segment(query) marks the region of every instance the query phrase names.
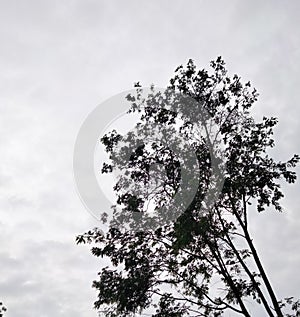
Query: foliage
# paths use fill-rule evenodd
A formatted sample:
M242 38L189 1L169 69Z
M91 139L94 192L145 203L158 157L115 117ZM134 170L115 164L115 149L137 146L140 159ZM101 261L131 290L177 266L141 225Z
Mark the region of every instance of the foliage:
M224 61L219 57L210 64L212 71L198 70L191 59L185 67L181 66L176 69L174 78L170 80L170 90L197 100L214 121L223 144L222 157L226 164L224 185L218 198L212 207L205 208L203 201L210 182L212 164L207 141L199 132L209 118L200 118L198 112L179 105L176 112L167 107L166 96L151 94L146 101L141 99L141 88L137 85L136 95L126 97L132 104L130 111L140 113L139 128L150 122L169 127L188 137L197 157L198 167L193 171L200 179L195 197L187 209L182 211L175 223L167 224L153 230L138 231L116 227L112 224L107 234L103 235L97 228L77 237L77 243L93 243L92 252L94 256L109 258L112 265L101 269L98 280L92 285L98 291L98 299L95 303L95 308L105 310L107 316L132 316L146 311L152 307L153 317L172 316L222 316L226 310L250 317L247 301L263 306L267 316L300 316L299 303L291 298L282 301L278 300L260 260L249 232L248 212L263 212L268 206L282 212L280 200L283 196L280 185L281 180L294 184L296 177L294 169L300 157L296 155L286 162L276 161L267 153L275 144L271 136L278 119L263 117L262 121L256 123L249 110L257 100L259 94L251 86L250 82L243 84L237 75L230 77L227 72ZM101 139L114 161L103 165L102 173L108 173L117 168L123 172L114 188L118 197L117 204L122 208L121 213L114 209L116 220L124 213L147 212L147 203L151 198L156 207L167 206L178 189L180 182L180 160L167 148L156 141L150 146L141 146L132 153L128 166L122 159L122 150L116 155L113 150L122 138L115 130ZM159 176L164 172L166 176L149 194L149 185L157 172ZM159 166L154 172L151 167L155 164ZM134 191L129 182L135 183ZM291 309L284 311L290 305Z
M0 317L1 317L5 316L3 315L4 313L7 309L4 307L2 302L0 302Z

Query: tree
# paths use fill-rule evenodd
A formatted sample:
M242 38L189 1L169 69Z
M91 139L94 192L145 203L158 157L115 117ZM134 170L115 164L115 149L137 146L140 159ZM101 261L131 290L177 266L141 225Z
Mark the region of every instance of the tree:
M168 91L195 99L205 112L201 112L178 101L176 108L167 108L170 94L152 93L145 100L141 96L142 88L136 84L136 94L126 96L131 105L129 112L140 113L140 119L136 129L152 124L168 128L170 141L179 133L188 139L198 161L192 172L199 180L194 198L187 208L183 209L175 222L164 224L154 229L137 231L131 226L115 226L132 213L146 214L150 200L154 209L166 211L175 195L179 190L183 168L178 157L164 144L157 141L149 145L140 145L131 153L129 162L123 159L130 148L124 144L115 152L123 137L114 130L101 139L112 161L103 165L102 172L108 173L118 168L122 172L114 188L118 198L117 203L121 210L113 206L114 218L107 233L103 233L97 228L77 237L77 243L93 243L92 254L98 257L108 257L112 264L101 269L98 280L92 283L98 294L98 300L94 303L95 308L104 310L106 316L131 316L145 312L152 307L152 317L175 316L221 316L226 310L245 316L251 316L247 305L249 301L263 307L267 316L300 316L299 303L292 298L278 299L260 259L249 231L248 212L261 212L272 207L277 211L283 211L279 201L283 196L280 185L281 180L291 183L295 183L296 175L293 169L299 161L299 156L295 155L286 162L276 162L268 153L268 149L274 147L273 131L278 119L263 117L262 122L256 122L250 113L250 109L257 100L258 94L251 86L250 82L243 84L237 75L229 77L223 59L219 57L210 64L212 72L197 70L193 61L189 60L186 67L180 66L176 70ZM222 147L215 139L214 151L223 159L217 162L225 162L223 173L224 181L221 191L209 208L204 202L210 186L214 186L212 179L212 155L209 144L210 140L201 135L212 120L222 143ZM130 134L127 139L139 139L138 135ZM154 178L155 186L149 187Z

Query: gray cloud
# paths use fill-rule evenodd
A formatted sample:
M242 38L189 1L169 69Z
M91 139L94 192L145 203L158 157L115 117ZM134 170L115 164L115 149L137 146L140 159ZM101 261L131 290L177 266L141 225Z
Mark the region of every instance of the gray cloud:
M275 134L277 148L272 153L279 159L285 160L299 150L299 59L299 2L259 1L243 2L234 0L223 2L181 1L125 1L25 1L1 1L0 18L0 162L0 258L1 268L0 297L9 308L7 317L74 316L97 316L91 308L96 295L90 286L101 263L90 255L87 247L75 246L74 237L97 224L83 208L74 188L72 172L72 153L75 140L80 125L89 112L104 99L132 87L133 82L140 80L143 85L165 86L175 67L193 57L200 67L206 67L209 61L219 55L225 56L230 72L240 74L246 81L251 80L261 94L254 111L256 116L273 115L281 118ZM296 273L299 266L300 221L297 212L299 204L299 182L293 186L284 186L286 213L278 214L269 211L252 219L251 223L257 244L274 285L279 294L299 296L299 278Z

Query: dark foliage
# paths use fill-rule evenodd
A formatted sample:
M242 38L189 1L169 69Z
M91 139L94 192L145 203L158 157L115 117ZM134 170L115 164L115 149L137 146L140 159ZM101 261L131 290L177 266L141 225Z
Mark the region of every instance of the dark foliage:
M278 119L264 117L261 122L256 122L248 111L257 100L258 94L249 83L243 84L238 76L229 77L223 60L219 57L211 63L212 72L198 70L191 59L185 67L181 66L176 69L174 78L170 80L170 90L194 98L213 119L223 143L222 156L226 163L224 185L218 198L212 207L205 209L203 200L211 180L211 163L207 140L199 134L199 123L206 125L206 118L198 118L198 113L179 105L176 112L164 105L162 95L151 94L146 101L141 99L141 89L138 85L136 95L126 97L132 104L130 111L140 113L140 127L150 122L171 128L188 137L197 157L198 167L193 171L200 179L196 195L189 207L181 213L175 223L166 224L156 229L138 232L128 229L111 227L104 236L98 228L76 238L78 243L93 243L92 252L94 256L110 258L112 265L101 269L98 280L92 285L98 291L98 299L95 303L95 308L104 311L106 316L134 316L152 307L153 317L174 316L222 316L225 311L230 310L245 316L250 316L247 302L255 303L264 307L266 316L300 316L299 303L291 298L278 300L258 255L248 229L248 212L262 212L272 207L277 211L283 211L279 200L284 196L279 185L282 180L293 184L297 178L293 169L299 160L297 154L285 162L278 162L268 155L268 149L274 147L273 131ZM150 147L140 146L132 153L128 164L124 164L121 150L118 155L112 152L122 137L114 131L102 137L102 141L113 160L103 166L102 172L107 173L117 168L123 172L114 188L118 196L117 204L121 207L121 212L115 208L115 219L127 213L137 212L146 213L147 202L152 199L156 207L167 206L178 189L181 177L181 170L179 161L168 148L155 141ZM155 175L157 180L162 174L166 175L163 181L156 186L154 192L149 193L149 184ZM130 181L139 186L139 191L133 191ZM156 171L150 168L158 165Z
M2 302L0 302L0 317L3 317L4 315L4 313L7 309L4 307Z

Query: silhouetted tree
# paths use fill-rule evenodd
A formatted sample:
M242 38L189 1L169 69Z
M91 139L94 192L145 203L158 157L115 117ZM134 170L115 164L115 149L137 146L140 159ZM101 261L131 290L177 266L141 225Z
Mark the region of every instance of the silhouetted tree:
M122 138L115 130L100 139L113 160L104 164L102 172L107 173L119 168L122 172L114 188L118 198L117 203L121 210L113 206L115 216L108 232L104 234L97 228L77 237L77 243L94 243L92 250L93 256L110 258L111 266L102 267L98 280L92 284L99 294L94 308L104 310L106 316L131 316L145 312L152 307L152 317L183 316L221 316L227 310L250 317L248 302L262 305L267 316L300 316L299 303L291 298L278 300L249 233L248 212L263 212L268 206L282 212L280 200L283 196L279 183L282 179L293 184L297 178L293 170L300 158L296 155L286 162L276 162L266 151L275 145L271 135L278 119L263 117L262 122L256 122L249 111L259 95L249 82L244 85L237 75L230 77L220 56L211 65L212 71L198 70L191 59L185 67L181 66L176 69L174 78L170 80L169 90L196 100L210 117L199 117L200 112L179 103L175 111L168 107L168 95L154 92L145 99L141 98L142 88L136 85L136 95L128 95L127 100L131 102L130 112L141 113L138 129L150 123L175 130L170 135L170 141L179 133L188 138L197 158L198 166L192 171L199 179L197 191L192 202L173 223L164 224L154 230L134 230L131 223L128 227L115 225L124 221L124 215L134 212L146 213L150 199L156 210L168 205L178 190L181 179L180 159L166 146L154 141L150 146L142 145L132 152L129 162L121 159L129 148L125 145L117 152L113 152ZM212 174L212 161L207 138L201 137L200 126L205 128L208 120L213 120L224 147L216 147L225 163L224 175L225 180L218 198L209 208L204 203ZM154 179L159 179L164 171L166 177L150 193L148 184ZM132 134L126 138L134 139L140 136ZM153 170L155 163L159 168Z

